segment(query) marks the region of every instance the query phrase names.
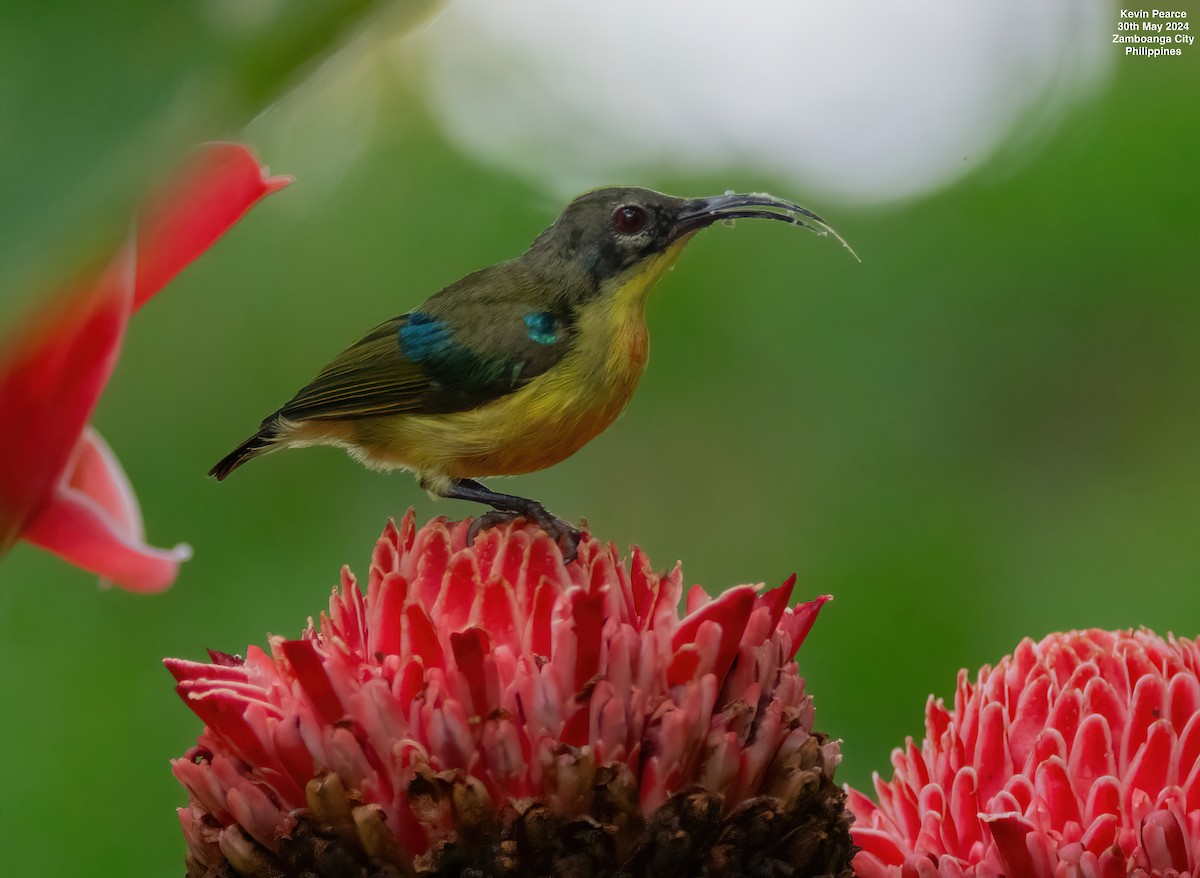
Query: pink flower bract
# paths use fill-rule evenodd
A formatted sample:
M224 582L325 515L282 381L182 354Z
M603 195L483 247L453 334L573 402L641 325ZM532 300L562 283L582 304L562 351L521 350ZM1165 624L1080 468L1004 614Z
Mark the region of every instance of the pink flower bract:
M134 312L243 216L258 200L289 183L289 178L268 177L248 149L234 143L205 146L140 215L137 234L129 238L99 277L84 279L48 302L0 348L0 555L22 537L122 587L137 591L156 591L170 586L188 547L164 550L146 546L138 503L115 455L87 423L114 368L128 320Z
M776 831L794 817L790 803L802 800L832 821L809 838L796 828L777 841L780 851L807 837L813 863L850 854L840 792L831 783L837 745L812 732L812 706L793 658L827 596L789 609L793 580L765 593L743 585L712 599L693 586L680 620L681 571L658 576L637 549L627 569L614 549L585 536L575 563L565 567L555 543L533 525L507 524L484 532L467 548L467 522L434 521L417 531L410 511L398 529L390 523L375 547L365 598L346 569L328 611L297 640L271 638L269 653L250 646L244 661L215 653L213 664L168 659L180 695L207 725L195 749L172 765L192 801L180 814L189 846L189 874L203 875L225 861L243 875L273 874L298 858L320 859L309 843L314 813L336 840L349 835L365 860L405 871L467 846L472 837L494 837L497 858L508 848L529 862L530 813L558 821L589 820L635 860L640 830L661 814L703 811L713 822L715 837L773 807ZM798 875L850 874L841 868L794 872Z
M1050 635L1038 643L1026 639L994 668L984 666L973 683L961 671L952 711L931 698L926 711L926 738L919 749L912 741L893 753L894 777L889 783L876 778L876 801L852 791L848 803L857 818L853 836L862 849L853 863L860 878L973 876L977 878L1185 878L1200 875L1200 650L1192 640L1158 637L1148 630L1111 632L1094 630Z

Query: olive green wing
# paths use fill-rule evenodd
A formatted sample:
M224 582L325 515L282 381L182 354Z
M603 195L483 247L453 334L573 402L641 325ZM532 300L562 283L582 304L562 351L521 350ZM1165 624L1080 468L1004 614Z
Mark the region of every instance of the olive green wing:
M407 322L408 314L382 324L339 355L279 410L278 414L290 420L325 419L349 419L411 411L422 407L433 389L431 381L418 364L408 360L399 353L398 332Z
M337 357L277 413L288 420L369 418L404 413L434 414L468 410L511 392L557 363L570 347L574 322L563 313L494 292L489 294L476 283L468 285L458 297L441 294L417 310L384 323Z

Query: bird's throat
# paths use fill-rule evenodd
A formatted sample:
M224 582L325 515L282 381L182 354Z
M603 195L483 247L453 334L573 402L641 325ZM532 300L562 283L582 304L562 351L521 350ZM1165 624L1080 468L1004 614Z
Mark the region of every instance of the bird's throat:
M672 268L694 232L681 237L659 253L642 260L603 285L601 298L610 299L618 310L643 308L647 295L668 270Z
M606 283L600 296L584 306L581 321L579 352L581 362L589 363L602 383L613 389L615 397L624 397L619 404L622 408L642 375L648 353L648 338L645 320L645 304L648 293L674 264L688 240L685 236L660 253L646 259Z

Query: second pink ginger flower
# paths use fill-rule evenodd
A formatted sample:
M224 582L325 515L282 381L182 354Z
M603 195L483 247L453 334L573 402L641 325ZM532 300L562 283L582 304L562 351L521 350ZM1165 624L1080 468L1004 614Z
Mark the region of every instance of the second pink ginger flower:
M825 597L789 609L792 581L767 592L741 585L713 599L694 586L680 620L681 571L658 576L640 551L623 567L615 549L585 538L577 561L565 568L555 544L532 526L502 526L466 545L467 522L415 527L410 513L398 529L390 524L375 548L365 598L348 570L323 616L297 640L272 638L269 653L251 646L244 660L214 652L212 664L167 660L183 699L207 723L196 747L173 765L192 802L179 813L189 845L188 874L290 875L303 873L373 875L456 874L468 868L490 875L556 874L849 876L851 846L842 792L833 782L838 746L812 730L813 709L794 659Z
M994 667L985 666L974 681L961 672L952 708L931 698L926 710L926 740L893 752L893 780L875 779L876 800L852 791L848 804L857 816L853 837L862 848L853 865L862 878L1196 878L1200 864L1200 649L1191 639L1159 637L1151 632L1090 630L1052 634L1037 642L1027 639Z

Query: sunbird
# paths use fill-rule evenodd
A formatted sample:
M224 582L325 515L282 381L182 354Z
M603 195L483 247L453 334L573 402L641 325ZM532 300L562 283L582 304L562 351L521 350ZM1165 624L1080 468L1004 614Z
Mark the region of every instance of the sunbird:
M439 291L415 309L381 324L336 357L288 402L263 420L257 431L224 458L209 473L220 481L250 459L279 449L321 445L339 446L370 469L409 469L430 495L485 503L493 509L475 521L468 537L517 515L533 521L557 542L566 561L573 560L581 533L534 500L490 490L478 478L529 473L563 461L608 427L627 405L646 367L649 340L644 311L647 295L697 232L719 221L753 218L783 220L844 241L820 217L799 205L765 194L731 194L685 200L638 187L595 189L574 199L522 256L474 272Z

